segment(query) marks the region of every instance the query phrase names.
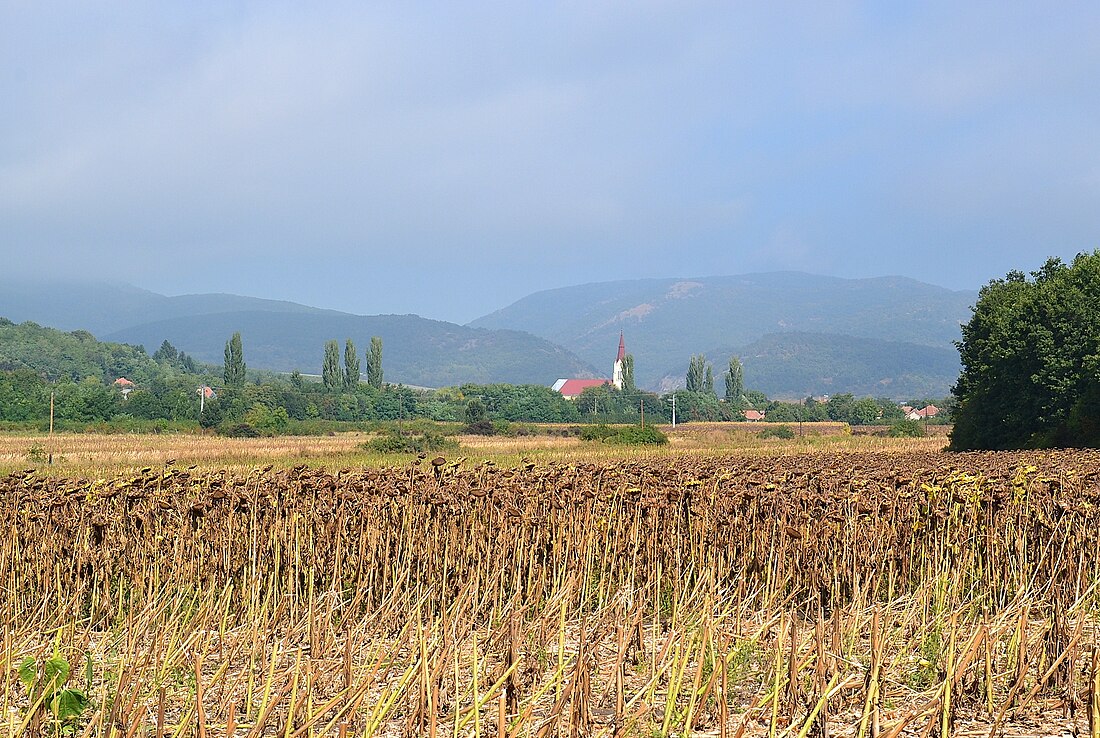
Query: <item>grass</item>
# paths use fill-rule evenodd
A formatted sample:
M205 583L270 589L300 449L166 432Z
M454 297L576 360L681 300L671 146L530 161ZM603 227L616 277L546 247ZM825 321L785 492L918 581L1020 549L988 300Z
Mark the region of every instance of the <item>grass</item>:
M246 471L253 467L269 464L287 468L301 464L339 468L346 466L380 468L404 463L411 457L370 452L359 446L378 434L358 431L322 436L284 436L268 438L230 438L193 434L105 434L83 433L0 435L0 475L29 468L47 468L56 475L98 476L124 474L173 460L180 466L195 466L201 470ZM553 436L453 436L461 444L459 453L473 460L492 460L499 465L517 465L525 458L566 463L677 457L687 454L786 455L797 453L871 450L888 453L941 449L943 438L897 439L842 434L843 423L806 424L807 435L791 440L758 438L760 423L682 424L675 429L660 425L671 441L664 447L628 447L586 443L576 438ZM46 463L52 454L53 464Z

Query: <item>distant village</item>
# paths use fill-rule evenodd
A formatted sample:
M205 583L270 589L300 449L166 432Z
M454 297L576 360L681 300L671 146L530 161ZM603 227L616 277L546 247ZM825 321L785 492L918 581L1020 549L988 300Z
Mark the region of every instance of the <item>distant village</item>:
M565 399L575 400L581 396L586 389L608 385L612 386L619 390L623 390L624 359L626 355L625 336L621 331L617 354L613 365L612 378L568 378L558 379L552 386L553 390L560 393ZM901 410L906 420L915 421L926 420L936 417L942 410L931 404L918 409L908 405L901 405ZM766 410L746 409L740 412L746 421L755 422L766 420ZM813 396L813 401L824 404L830 400L829 395Z

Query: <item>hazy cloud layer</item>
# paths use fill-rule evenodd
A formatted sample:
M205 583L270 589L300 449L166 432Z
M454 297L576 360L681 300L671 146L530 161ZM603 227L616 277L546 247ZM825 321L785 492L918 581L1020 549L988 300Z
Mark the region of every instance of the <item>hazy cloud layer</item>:
M749 4L664 2L463 3L25 3L0 1L0 266L10 272L113 277L165 292L226 291L294 300L361 313L411 312L463 322L537 289L605 279L796 269L845 276L903 274L954 287L974 287L1013 268L1035 269L1046 257L1100 247L1100 149L1095 140L1100 111L1100 5L1078 4L929 3L901 11L886 3Z

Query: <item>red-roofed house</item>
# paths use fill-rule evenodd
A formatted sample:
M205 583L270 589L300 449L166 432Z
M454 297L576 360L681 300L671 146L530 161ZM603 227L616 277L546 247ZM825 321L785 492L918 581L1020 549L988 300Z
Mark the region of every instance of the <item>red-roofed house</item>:
M582 394L583 390L587 388L603 386L611 382L606 379L558 379L553 386L552 389L559 392L567 399L574 399Z
M765 412L753 409L743 410L743 415L747 421L761 421L765 419Z
M626 354L624 334L620 331L620 340L617 354L613 369L613 379L558 379L551 388L559 392L567 399L574 399L580 396L584 389L602 386L608 383L618 389L622 389L623 383L623 361Z
M133 382L124 377L119 377L112 384L119 389L124 399L128 399L128 395L134 390L135 386Z
M935 405L929 405L920 409L915 409L909 408L908 412L906 412L906 419L911 420L918 420L935 417L941 411ZM903 412L905 409L903 406Z

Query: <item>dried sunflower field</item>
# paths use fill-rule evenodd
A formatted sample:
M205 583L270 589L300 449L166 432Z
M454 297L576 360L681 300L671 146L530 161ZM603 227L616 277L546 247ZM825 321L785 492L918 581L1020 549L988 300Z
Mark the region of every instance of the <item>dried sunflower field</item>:
M661 456L599 461L462 462L440 457L382 469L257 468L217 472L171 464L101 478L53 477L32 469L0 477L0 553L3 683L0 730L10 735L221 736L799 736L1100 735L1100 666L1098 660L1100 454L1092 452L954 454L920 451Z

